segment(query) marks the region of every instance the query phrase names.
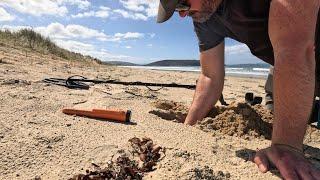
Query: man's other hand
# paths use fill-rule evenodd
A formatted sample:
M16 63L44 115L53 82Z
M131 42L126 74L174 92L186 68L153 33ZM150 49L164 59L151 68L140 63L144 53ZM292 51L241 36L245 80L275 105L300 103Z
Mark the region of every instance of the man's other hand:
M316 169L304 156L303 153L288 146L282 145L272 145L271 147L264 149L258 151L255 156L253 160L258 167L260 171L264 173L268 171L271 165L275 166L280 172L283 178L287 180L301 180L299 179L308 180L320 180L320 170Z

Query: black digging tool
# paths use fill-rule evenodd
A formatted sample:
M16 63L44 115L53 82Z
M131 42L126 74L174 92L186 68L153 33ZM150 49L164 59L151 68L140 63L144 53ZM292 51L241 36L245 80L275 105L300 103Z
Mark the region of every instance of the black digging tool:
M261 104L262 100L262 97L258 96L254 96L254 94L252 93L246 93L245 96L245 102L251 105Z
M101 83L114 84L130 85L139 86L146 86L146 87L153 91L156 91L161 89L164 87L172 87L181 88L194 89L197 87L194 85L190 85L171 83L172 84L158 83L148 83L136 81L134 82L126 82L114 80L99 80L93 79L95 80L85 78L85 77L77 75L70 77L66 79L56 78L47 78L43 80L43 82L57 85L64 86L71 89L89 89L90 85L85 83L103 84ZM157 90L151 89L149 87L149 86L156 87L160 87L160 89L155 89Z
M83 89L87 90L91 87L88 83L100 84L104 83L111 84L132 85L137 86L146 86L149 90L153 91L157 91L165 87L183 88L190 89L195 89L197 85L192 85L180 84L172 83L168 84L162 83L148 83L136 81L134 82L126 82L114 80L106 80L88 79L85 77L77 75L73 75L66 79L58 78L47 78L43 80L43 82L51 84L53 84L66 87L72 89ZM222 105L228 105L224 100L222 93L219 99ZM152 89L149 87L161 87L157 89Z
M228 106L230 104L226 103L226 101L224 99L223 95L222 93L219 99L219 100L221 104L221 105Z

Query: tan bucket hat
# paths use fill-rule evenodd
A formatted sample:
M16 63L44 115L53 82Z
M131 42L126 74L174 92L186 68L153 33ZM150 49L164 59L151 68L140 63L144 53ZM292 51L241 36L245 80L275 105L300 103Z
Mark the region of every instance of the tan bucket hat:
M179 1L180 0L160 0L160 2L158 10L157 23L162 23L166 21L171 18L175 11L175 9Z

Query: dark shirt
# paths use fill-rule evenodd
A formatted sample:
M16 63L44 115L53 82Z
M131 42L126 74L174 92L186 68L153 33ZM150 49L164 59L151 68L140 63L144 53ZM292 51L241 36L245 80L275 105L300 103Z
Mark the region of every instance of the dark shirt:
M274 59L273 50L268 33L268 21L270 4L271 0L224 0L219 7L216 12L212 15L210 19L205 22L201 23L194 22L194 28L199 40L199 47L200 51L204 51L214 47L223 41L225 37L228 37L243 43L247 45L253 55L272 65L274 64Z

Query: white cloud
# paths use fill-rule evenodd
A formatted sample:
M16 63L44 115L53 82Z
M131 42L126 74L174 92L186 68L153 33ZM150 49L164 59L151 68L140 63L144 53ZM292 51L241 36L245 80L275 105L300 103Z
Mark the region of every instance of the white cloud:
M93 45L86 43L78 42L80 41L67 40L55 39L57 40L52 40L60 47L66 49L70 51L71 51L84 54L85 55L90 55L86 53L88 52L96 50L95 49Z
M1 0L0 5L1 6L8 7L13 9L21 13L26 14L31 14L31 15L39 17L43 15L64 16L68 13L67 5L71 5L76 6L80 9L86 9L90 6L90 2L86 0Z
M117 15L127 19L140 20L146 21L150 18L155 17L157 14L158 4L159 4L158 0L120 0L120 3L123 5L124 9L112 9L108 7L102 6L100 6L98 11L90 11L82 13L79 13L75 15L71 15L71 17L75 18L94 17L107 18L111 16L113 17L117 17Z
M12 8L21 13L35 15L33 16L49 15L62 16L67 15L68 11L67 7L63 6L57 2L55 1L49 0L51 1L45 0L1 0L0 5L1 6L9 7Z
M95 12L93 11L88 11L90 12L79 13L75 15L71 15L72 18L78 18L91 17L95 16Z
M77 6L80 9L86 9L90 7L91 3L87 0L55 0L60 4L68 4Z
M143 33L133 32L120 33L116 33L113 35L108 35L104 33L94 29L91 29L87 27L79 25L72 24L68 25L65 26L59 23L52 23L45 27L37 27L33 28L35 31L41 34L46 37L49 37L54 40L59 39L69 40L74 39L78 40L79 39L96 39L100 41L104 41L119 42L126 40L134 40L143 38L145 36ZM32 27L24 26L11 26L3 25L5 26L0 26L0 29L7 29L13 31L17 31L21 29L28 28L30 29Z
M120 0L120 3L127 9L131 11L138 12L140 12L144 14L148 17L154 17L158 14L157 13L158 8L159 0Z
M113 54L104 49L97 49L94 45L77 41L69 40L56 40L54 41L58 46L73 52L80 53L84 55L88 55L99 59L105 61L130 61L130 62L134 61L138 62L142 59L125 55L117 54Z
M35 30L36 31L47 37L49 37L53 39L90 39L92 38L104 41L109 38L106 34L103 33L98 31L84 26L72 24L68 25L65 26L59 23L52 23L45 27L38 27L34 28Z
M149 33L150 38L154 38L156 34L154 33Z
M123 34L121 33L117 33L113 36L117 38L128 39L139 39L144 37L144 34L135 32L128 32Z
M122 17L135 20L142 20L146 21L148 18L148 17L144 15L145 14L131 12L120 9L117 9L113 11L113 12L121 15Z
M12 21L16 18L15 17L9 14L5 9L0 7L0 22L3 21Z
M75 15L71 15L72 18L76 18L93 17L106 18L110 16L111 12L112 13L110 8L105 6L100 6L98 11L92 11L81 13L79 13Z
M131 49L133 47L129 46L125 46L126 49Z
M225 63L228 64L233 64L257 63L262 62L258 58L252 55L249 48L244 44L231 40L231 41L236 44L230 46L226 46L225 51Z
M110 15L110 14L109 10L100 10L96 12L95 15L96 17L105 18L109 17Z
M250 53L250 49L246 46L248 45L242 44L239 44L231 46L226 46L225 51L226 53L231 55L232 54L239 54L246 53Z

